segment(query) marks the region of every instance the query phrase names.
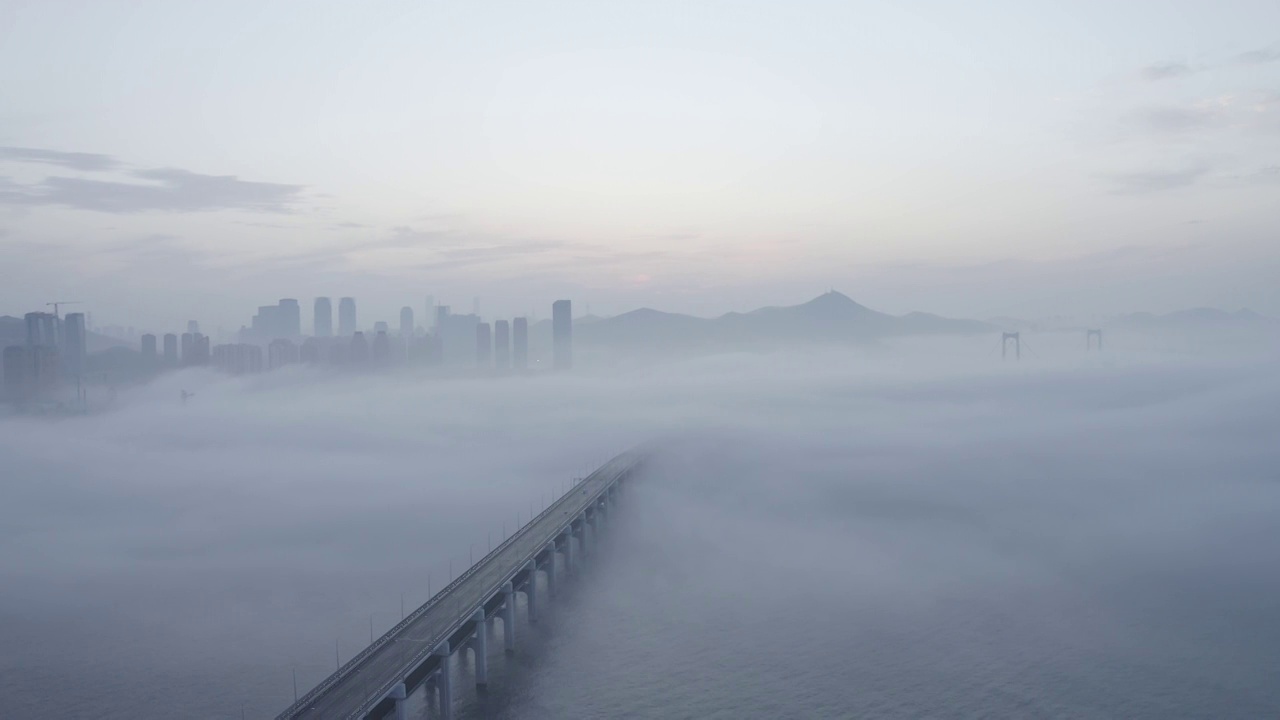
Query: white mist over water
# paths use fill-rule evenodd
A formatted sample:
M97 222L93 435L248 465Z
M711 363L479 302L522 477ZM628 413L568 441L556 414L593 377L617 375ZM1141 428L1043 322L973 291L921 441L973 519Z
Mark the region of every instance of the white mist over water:
M609 539L608 554L532 634L482 704L466 699L463 713L478 717L1008 716L1258 717L1280 709L1273 681L1280 658L1280 582L1272 571L1280 557L1280 371L1274 361L1085 354L1049 346L1021 364L997 364L984 343L955 342L890 349L720 356L604 375L440 381L413 375L338 379L300 370L240 380L199 373L175 374L127 394L112 413L50 423L10 418L0 425L4 499L0 515L0 713L9 716L236 718L272 716L291 701L293 669L303 693L333 669L335 645L343 661L368 643L370 614L379 634L427 597L428 572L436 590L475 557L563 486L622 448L660 435L674 439L647 479L633 487Z

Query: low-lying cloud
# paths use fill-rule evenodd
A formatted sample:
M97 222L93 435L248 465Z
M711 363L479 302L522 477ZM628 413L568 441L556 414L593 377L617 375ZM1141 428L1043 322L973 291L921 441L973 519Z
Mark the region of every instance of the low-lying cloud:
M1036 631L1044 649L1094 631L1089 622L1120 628L1139 607L1103 598L1112 581L1152 567L1167 573L1200 572L1196 547L1223 542L1247 568L1275 538L1264 521L1276 505L1280 386L1274 363L1133 355L1120 334L1108 337L1110 354L1086 356L1076 339L1028 338L1044 358L1001 364L984 342L926 343L852 351L824 350L725 355L611 372L525 378L337 377L298 368L241 380L188 370L123 392L111 413L61 420L0 419L4 502L0 510L0 666L0 710L19 717L37 712L56 689L68 716L133 717L155 708L144 687L166 693L172 717L236 717L243 701L250 717L269 717L290 702L292 671L305 691L334 667L368 642L370 616L378 634L399 620L401 596L410 609L558 493L566 483L631 444L662 436L676 440L663 473L635 491L633 533L614 555L625 575L643 574L656 598L634 585L617 588L666 613L658 627L633 614L638 635L690 634L711 613L719 638L700 638L707 647L766 657L772 675L793 662L760 643L768 626L807 640L838 639L828 660L847 656L851 640L893 655L923 683L922 668L951 667L941 688L981 685L959 660L968 641L871 639L874 628L967 626L928 608L978 606L1048 587L1071 608L1038 597L1036 606L1060 619ZM893 677L844 692L863 669L834 683L772 690L809 711L887 698ZM628 661L627 624L614 622L619 640L590 664L602 668ZM1267 707L1246 672L1230 682L1249 708ZM907 694L917 715L963 696ZM578 700L570 693L524 711L547 718ZM1100 640L1070 657L1105 661L1109 646ZM1252 551L1236 543L1225 521L1255 533ZM806 609L791 623L777 611L800 597ZM658 712L664 697L649 694L637 713ZM1013 627L1032 633L1031 615L1018 615ZM809 652L796 652L796 668L812 666ZM610 587L596 588L611 613ZM572 641L556 655L579 657ZM1210 678L1199 666L1180 677Z

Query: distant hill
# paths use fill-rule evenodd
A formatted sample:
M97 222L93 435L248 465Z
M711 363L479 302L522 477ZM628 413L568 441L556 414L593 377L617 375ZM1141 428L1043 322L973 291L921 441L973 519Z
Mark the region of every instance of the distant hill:
M951 319L924 313L895 316L870 309L833 290L797 306L767 307L744 313L729 313L716 318L701 318L644 308L586 324L575 323L575 342L582 345L634 350L651 349L662 352L767 348L800 343L861 343L896 336L982 333L995 331L994 327L983 322Z

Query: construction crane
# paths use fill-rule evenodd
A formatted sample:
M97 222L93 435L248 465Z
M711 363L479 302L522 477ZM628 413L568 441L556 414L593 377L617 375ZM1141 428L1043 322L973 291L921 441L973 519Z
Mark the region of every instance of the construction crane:
M55 301L53 302L46 303L46 306L53 306L54 310L54 314L56 318L59 317L59 305L76 304L81 304L85 301Z

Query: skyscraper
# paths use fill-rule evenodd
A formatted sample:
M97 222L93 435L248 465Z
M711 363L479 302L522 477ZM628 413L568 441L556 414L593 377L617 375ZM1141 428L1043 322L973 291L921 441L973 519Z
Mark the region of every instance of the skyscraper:
M326 297L317 297L314 302L314 326L313 333L315 337L331 337L333 332L332 315L332 307L330 298Z
M553 369L558 370L569 370L572 366L572 325L571 300L558 300L553 303Z
M350 297L345 297L340 299L339 304L338 335L345 338L353 335L356 331L357 324L355 299Z
M187 332L193 334L200 333L198 321L194 320L189 320L187 323Z
M500 371L506 371L510 369L510 326L507 320L497 320L494 324L494 332L495 362L496 368Z
M195 364L195 354L196 350L195 339L195 334L191 333L183 333L181 336L181 365L188 366Z
M514 368L519 371L527 370L528 364L528 320L524 317L516 317L513 322L513 360Z
M492 341L491 328L488 323L478 323L476 326L476 363L479 368L484 369L492 368L491 345Z
M27 377L27 385L35 395L43 397L51 397L56 390L58 383L58 371L59 365L58 350L55 346L45 345L40 345L27 348L30 358L29 373Z
M84 313L70 313L65 316L63 323L63 341L61 355L64 369L67 377L76 378L83 376L87 356L85 318Z
M59 343L57 328L57 319L52 313L40 312L31 312L24 315L26 334L26 343L28 347L38 347L42 346L54 348L58 347Z
M27 398L30 387L28 380L29 369L31 364L31 354L27 347L20 345L12 345L5 348L3 354L3 376L5 392L5 396L11 400L23 400Z
M252 319L251 327L254 335L259 339L268 341L282 336L281 307L277 304L267 306L259 306L257 313Z
M429 323L433 322L436 316L434 295L427 295L425 303L426 313L424 317L424 323ZM429 332L433 330L434 326L426 328Z
M299 348L291 340L284 338L277 338L268 345L267 356L267 365L269 369L276 369L288 364L298 363L299 359Z
M179 361L178 352L178 337L173 333L166 333L163 338L163 342L164 364L169 367L176 367Z
M153 368L157 365L157 337L153 334L148 333L141 336L141 352L143 361L146 367Z
M302 344L299 351L299 358L301 362L309 364L315 364L319 362L320 358L320 343L314 338L307 338Z
M350 343L350 361L354 364L358 364L362 365L367 363L369 359L369 345L365 337L364 333L357 331L352 334L352 339Z
M388 334L385 330L378 330L375 336L372 345L372 359L374 363L379 366L384 366L388 364L390 360L390 340Z
M400 310L400 336L405 339L411 338L414 333L414 317L413 308L406 306Z
M277 337L293 338L301 335L301 324L300 307L297 299L286 298L278 300L278 318L279 324Z
M211 357L210 344L210 338L200 333L195 333L193 337L194 353L194 362L191 364L202 366L208 365Z

